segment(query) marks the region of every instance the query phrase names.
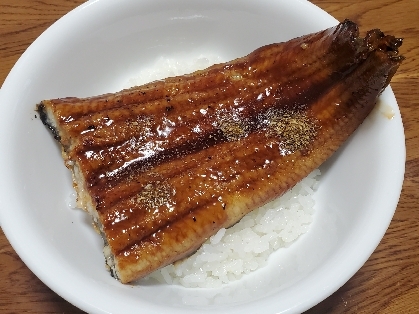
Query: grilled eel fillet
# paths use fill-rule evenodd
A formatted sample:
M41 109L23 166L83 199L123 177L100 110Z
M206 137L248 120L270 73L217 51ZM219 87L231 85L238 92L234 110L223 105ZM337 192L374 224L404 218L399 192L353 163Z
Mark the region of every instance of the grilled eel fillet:
M223 227L229 227L250 211L281 195L323 162L351 135L373 108L378 96L389 83L403 58L397 54L402 40L375 30L369 31L364 39L359 37L357 24L347 20L335 27L280 43L264 46L244 57L184 76L174 77L110 94L87 98L69 98L45 100L36 106L41 118L62 146L62 154L67 167L72 171L80 205L90 213L105 242L104 254L112 275L124 283L140 278L157 269L191 254L209 237Z

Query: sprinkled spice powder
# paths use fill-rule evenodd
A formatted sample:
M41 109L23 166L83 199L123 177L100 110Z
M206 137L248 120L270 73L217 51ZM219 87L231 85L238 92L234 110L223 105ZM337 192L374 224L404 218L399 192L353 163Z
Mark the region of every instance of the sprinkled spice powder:
M228 141L236 141L247 136L249 132L249 127L247 119L243 117L238 109L234 109L230 112L222 112L217 118L217 128L219 128Z
M280 138L280 145L281 153L285 155L293 153L299 150L307 149L317 133L318 125L314 119L307 116L305 112L298 110L272 110L267 113L269 126L266 135L278 137Z
M147 184L140 193L137 194L134 201L138 203L144 203L147 207L152 208L157 208L163 205L171 202L171 198L175 195L175 190L171 188L169 184L157 180L155 184Z
M232 141L239 140L239 139L244 137L247 135L246 126L245 124L239 121L230 120L226 119L224 119L219 122L219 127L222 132L227 139L227 140Z

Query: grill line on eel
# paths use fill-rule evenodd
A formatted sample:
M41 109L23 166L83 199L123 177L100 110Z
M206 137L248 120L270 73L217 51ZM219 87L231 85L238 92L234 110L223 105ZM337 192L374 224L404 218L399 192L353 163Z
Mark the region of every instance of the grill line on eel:
M165 79L116 93L87 98L68 98L45 100L36 106L41 118L62 145L62 154L67 167L71 169L79 204L91 214L105 242L104 254L112 275L124 283L138 279L157 269L191 254L209 237L223 227L229 227L250 211L281 195L325 161L354 131L371 111L377 99L396 71L403 58L397 54L402 40L375 30L369 31L364 39L359 37L357 24L347 20L334 27L282 43L264 46L244 57L187 75Z

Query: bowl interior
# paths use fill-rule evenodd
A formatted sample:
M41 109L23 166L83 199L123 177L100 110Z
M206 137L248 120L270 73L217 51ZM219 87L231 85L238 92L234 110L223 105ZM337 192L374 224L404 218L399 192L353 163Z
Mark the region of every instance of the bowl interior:
M154 283L136 286L122 285L110 277L104 266L101 237L95 233L86 214L67 206L72 187L70 172L63 165L59 148L37 116L34 105L43 99L71 96L82 97L117 91L126 86L126 82L161 57L185 60L199 56L216 55L225 61L242 56L263 45L281 41L329 27L338 21L305 0L259 1L197 1L187 0L167 1L101 0L88 2L62 18L33 43L13 69L2 87L1 104L9 113L0 117L0 147L8 147L0 152L0 173L2 206L0 211L2 228L19 255L38 277L64 298L88 312L108 313L124 313L141 308L143 312L158 313L166 312L181 313L206 310L213 313L298 312L311 307L335 291L359 269L376 247L389 224L397 203L403 178L405 154L403 127L395 98L390 88L384 92L376 109L344 146L321 167L322 175L320 187L316 195L316 215L310 230L289 248L279 250L270 260L268 266L238 282L219 289L190 289ZM383 110L394 112L393 118L389 120Z

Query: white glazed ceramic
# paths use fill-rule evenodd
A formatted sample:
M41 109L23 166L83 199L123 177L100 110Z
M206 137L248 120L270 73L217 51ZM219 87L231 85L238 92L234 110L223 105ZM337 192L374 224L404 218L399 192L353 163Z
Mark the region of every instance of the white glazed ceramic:
M245 55L261 45L285 40L334 25L338 21L306 0L200 0L139 0L95 0L87 2L59 20L34 42L15 65L2 87L0 125L0 219L3 230L20 257L38 277L61 296L87 312L100 313L294 313L306 310L330 295L347 281L364 263L379 243L391 220L400 194L404 171L405 151L403 126L397 104L390 87L385 91L378 107L354 135L322 168L323 174L318 192L315 219L309 232L290 248L281 250L270 259L267 267L234 284L215 290L191 289L152 283L137 286L123 285L111 278L104 266L101 238L91 228L89 217L81 211L68 208L66 202L72 190L70 174L63 164L58 146L36 115L35 106L42 99L69 96L87 96L120 90L127 80L161 56L175 58L214 53L227 60ZM392 120L385 116L394 113Z

